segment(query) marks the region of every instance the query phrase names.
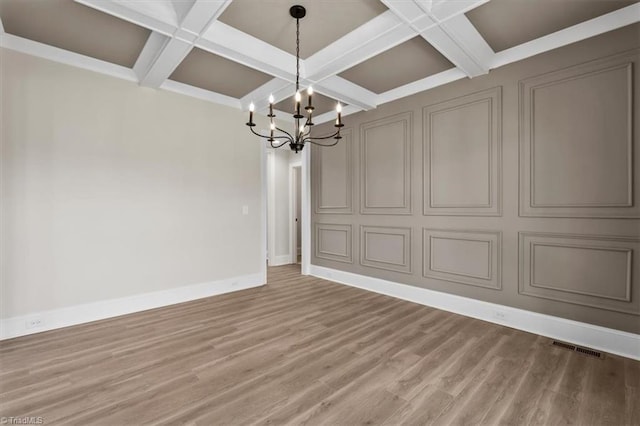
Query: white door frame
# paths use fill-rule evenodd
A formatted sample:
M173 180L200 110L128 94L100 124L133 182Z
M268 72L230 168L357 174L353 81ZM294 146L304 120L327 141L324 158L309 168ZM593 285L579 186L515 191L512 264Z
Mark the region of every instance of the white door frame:
M311 149L311 144L307 144L301 153L301 208L302 224L301 228L302 236L301 240L302 248L302 256L301 275L309 275L311 252L311 175L310 171Z
M291 263L297 263L298 248L297 245L297 228L295 218L296 202L298 197L296 189L296 178L295 169L300 167L300 180L302 176L302 161L297 161L289 164L289 226L290 239L289 244L289 252L291 255ZM300 182L301 191L300 198L302 198L302 185ZM302 217L298 218L302 221Z
M268 155L266 146L261 139L260 142L260 162L261 184L261 233L260 268L262 279L265 284L267 283L267 263L269 250L267 246L268 207L269 203L268 198L268 180L267 171L269 170L267 161L272 157L272 155Z

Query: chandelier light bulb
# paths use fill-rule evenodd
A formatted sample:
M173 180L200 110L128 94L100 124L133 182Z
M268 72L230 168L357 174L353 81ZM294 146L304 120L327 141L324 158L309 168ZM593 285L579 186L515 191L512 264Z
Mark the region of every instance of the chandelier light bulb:
M340 103L338 101L336 108L336 112L341 113L342 111L342 107Z
M269 97L269 103L272 104L274 103L274 96L271 94Z
M275 123L270 123L270 130L273 131L275 130Z
M253 120L253 116L255 107L252 101L249 106L249 121L247 124L249 127L254 126Z
M312 86L309 86L307 90L307 94L310 95L312 95L313 94L313 90Z
M297 92L296 92L295 96L295 100L296 102L300 102L301 100L301 95L299 91Z

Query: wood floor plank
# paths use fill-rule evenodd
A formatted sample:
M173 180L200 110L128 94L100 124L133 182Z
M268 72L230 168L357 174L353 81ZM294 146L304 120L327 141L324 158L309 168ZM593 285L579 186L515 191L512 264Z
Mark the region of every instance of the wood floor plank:
M531 424L640 425L640 362L607 354L601 360L552 346L549 339L381 295L299 274L299 265L269 268L268 286L227 294L0 342L0 417L43 416L45 424L111 425L130 424L274 425L285 424L384 424L388 425L459 424Z
M454 400L453 396L439 389L433 385L429 385L424 388L412 399L405 404L384 421L383 425L390 426L402 424L411 425L428 425L433 424L440 415Z

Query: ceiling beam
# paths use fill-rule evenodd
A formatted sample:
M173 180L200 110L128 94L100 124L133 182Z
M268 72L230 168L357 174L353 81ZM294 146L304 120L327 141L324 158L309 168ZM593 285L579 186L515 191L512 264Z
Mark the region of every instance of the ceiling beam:
M317 125L328 122L335 121L336 119L336 112L333 110L313 117L313 122ZM342 112L342 116L344 117L361 111L361 109L353 105L348 105L343 107Z
M193 48L193 44L180 38L164 36L158 33L152 33L147 42L134 66L134 69L139 78L139 84L146 87L159 88L162 84L173 72Z
M151 8L163 7L163 2L117 2L113 0L74 0L76 2L100 11L165 35L171 36L178 25L177 21L168 14ZM141 12L139 7L133 9L132 7L143 5L149 6L145 13Z
M163 84L192 49L197 40L220 15L232 0L218 1L194 0L188 8L182 3L177 5L171 2L148 2L108 0L75 0L78 2L134 23L147 27L153 31L146 43L134 66L134 70L142 86L157 88Z
M360 109L368 110L373 109L377 106L377 94L370 91L341 77L335 75L314 84L314 90L324 95L328 96L344 103L358 107Z
M491 65L492 69L502 66L551 50L614 30L629 25L640 22L640 3L636 3L631 5L609 13L542 37L496 53Z
M186 12L171 37L162 42L158 41L158 36L153 41L151 36L140 56L152 59L145 64L140 64L139 70L140 84L144 86L158 88L164 83L193 48L198 39L219 16L229 4L231 0L220 2L213 2L205 0L195 0L191 7ZM179 11L175 11L176 16L180 15Z
M186 84L171 80L165 80L159 88L166 90L200 99L218 104L225 105L234 108L239 109L241 108L239 99L217 93L204 89L199 88Z
M301 62L301 86L313 84L316 91L346 103L344 113L370 109L378 105L463 78L484 74L490 70L507 64L640 21L640 2L627 7L495 54L464 14L490 0L381 0L390 10L368 22ZM274 94L277 103L292 94L295 80L295 56L220 22L217 18L231 0L194 0L190 5L180 0L143 2L132 0L74 0L80 3L153 30L133 70L9 35L4 36L1 46L133 81L146 79L154 86L234 107L246 108L252 99L259 110L266 107L269 94ZM420 34L457 67L402 86L378 95L336 75L415 36ZM276 77L240 99L234 98L164 79L194 46ZM155 80L150 70L157 67Z
M490 47L463 13L484 3L488 0L464 0L435 3L428 0L415 0L403 2L398 2L391 0L382 0L393 12L417 33L433 46L444 56L457 67L464 71L469 78L488 73L494 53Z
M257 38L245 33L219 21L215 21L196 43L196 46L202 49L250 67L262 72L287 81L295 82L295 56L273 46ZM301 74L303 74L303 67L301 62Z
M421 32L421 36L439 51L451 62L466 73L468 77L473 77L489 73L491 62L495 53L489 46L482 36L478 32L465 15L458 15L444 22L425 31Z
M274 95L274 104L275 104L292 95L295 89L295 84L282 80L278 78L274 78L246 95L240 100L243 111L249 109L249 104L253 102L258 112L268 106L268 99L270 95Z
M439 0L434 2L432 7L426 11L439 22L443 22L451 18L462 15L471 10L484 4L489 2L491 0L457 0L453 1L449 0ZM415 0L419 3L421 1Z
M129 68L94 58L69 51L6 33L2 33L0 37L0 47L24 53L25 54L84 69L128 81L137 82L137 78L133 70Z
M453 68L448 70L447 70L407 84L390 90L386 92L379 94L377 98L378 105L379 105L412 95L424 91L461 79L468 77L463 71L458 68Z
M138 81L140 81L148 74L151 67L157 59L159 54L163 49L165 45L169 42L170 38L158 32L153 31L148 38L134 65L133 69L138 77Z
M415 32L409 27L391 11L386 11L311 56L304 61L309 71L307 78L312 81L319 81L348 69L415 36Z

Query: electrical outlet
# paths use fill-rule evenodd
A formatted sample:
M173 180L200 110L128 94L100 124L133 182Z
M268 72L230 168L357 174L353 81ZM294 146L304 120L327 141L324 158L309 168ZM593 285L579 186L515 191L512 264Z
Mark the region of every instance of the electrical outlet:
M39 317L38 317L27 320L25 325L27 329L38 328L43 326L44 322L43 318Z
M493 313L493 317L496 319L501 320L506 320L506 313L502 311L494 311Z

